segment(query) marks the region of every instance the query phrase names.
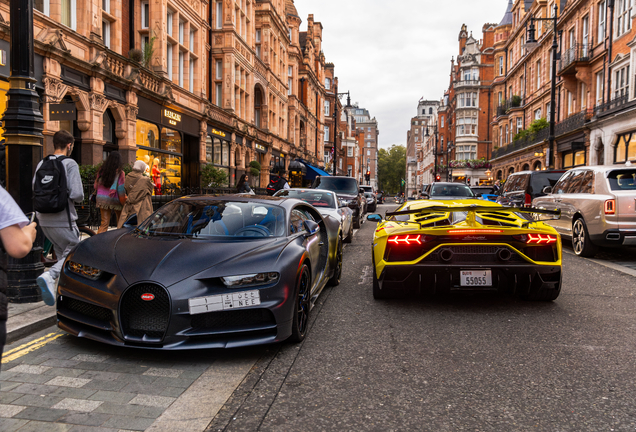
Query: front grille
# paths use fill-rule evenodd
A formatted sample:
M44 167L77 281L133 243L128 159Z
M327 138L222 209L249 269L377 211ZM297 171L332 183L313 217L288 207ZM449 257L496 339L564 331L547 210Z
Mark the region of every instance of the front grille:
M125 337L138 338L143 338L155 340L162 340L165 334L168 324L170 316L170 301L168 293L163 287L153 284L141 284L130 287L123 295L120 302L120 318L122 331ZM154 299L150 301L145 301L140 297L144 294L150 294L154 295Z
M193 315L191 319L191 325L194 330L204 330L227 331L249 327L269 325L276 325L275 319L273 313L268 309L260 308L258 309L234 310L215 312Z
M443 262L439 255L441 250L446 249L450 249L453 253L450 263L463 263L467 262L474 263L500 263L505 262L498 259L497 252L501 249L508 249L512 255L507 262L525 262L525 260L518 254L511 249L499 246L483 245L463 245L461 246L446 246L436 250L435 252L425 258L422 262Z
M106 308L98 306L79 300L67 297L63 297L62 301L62 306L69 310L83 315L92 318L102 321L108 322L112 318L112 314L110 310Z

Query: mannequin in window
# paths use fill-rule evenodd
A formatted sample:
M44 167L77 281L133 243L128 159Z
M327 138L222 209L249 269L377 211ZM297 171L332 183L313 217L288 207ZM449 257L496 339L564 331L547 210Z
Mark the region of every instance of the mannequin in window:
M160 195L162 194L161 187L161 172L159 168L159 160L158 158L154 158L151 170L151 175L154 186L154 189L155 195Z

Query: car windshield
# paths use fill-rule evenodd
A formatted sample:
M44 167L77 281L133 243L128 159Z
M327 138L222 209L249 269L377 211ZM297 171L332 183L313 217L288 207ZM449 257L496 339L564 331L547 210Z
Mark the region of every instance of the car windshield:
M442 197L446 196L453 197L473 197L475 196L471 189L467 185L459 184L435 184L432 188L431 197Z
M358 194L357 181L353 178L345 178L323 177L318 177L314 182L311 188L320 189L324 189L340 193L356 195Z
M373 196L374 195L370 192L365 192L364 194L366 198L372 198Z
M624 169L620 170L609 171L608 178L611 190L632 190L636 189L636 169Z
M312 190L281 190L274 195L300 199L316 207L331 208L335 208L335 201L332 193Z
M285 235L285 213L282 208L257 202L237 202L203 199L199 200L177 200L163 206L141 225L137 229L140 234L148 236L171 236L187 238L238 237L279 237Z

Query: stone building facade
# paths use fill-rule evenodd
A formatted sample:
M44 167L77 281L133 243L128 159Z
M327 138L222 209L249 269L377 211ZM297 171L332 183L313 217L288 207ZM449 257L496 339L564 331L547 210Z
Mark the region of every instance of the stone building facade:
M163 193L178 187L199 187L201 164L210 164L228 173L227 185L234 185L253 160L261 165L260 177L252 180L258 186L266 185L271 168L277 165L287 168L292 160L299 158L318 166L324 166L325 78L325 57L322 51L322 26L310 15L307 20L307 31L300 31L301 21L292 0L188 1L161 0L154 2L144 0L87 2L42 0L35 2L34 20L36 88L41 96L44 121L44 154L52 153L52 134L64 128L76 137L74 157L81 164L93 165L102 161L112 150L118 150L127 164L143 158L151 167L151 174L159 186L154 192ZM10 52L9 1L3 0L0 5L0 51ZM0 68L0 98L4 98L8 89L8 67Z

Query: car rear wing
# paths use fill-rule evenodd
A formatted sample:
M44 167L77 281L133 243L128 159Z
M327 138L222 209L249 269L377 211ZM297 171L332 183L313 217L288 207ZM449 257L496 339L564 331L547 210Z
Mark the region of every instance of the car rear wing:
M418 215L423 215L429 213L438 213L463 212L486 213L497 213L501 212L514 213L541 214L556 216L554 219L560 218L561 213L561 209L550 210L531 207L517 207L505 206L499 207L474 205L462 206L449 206L438 205L417 209L393 212L387 212L385 216L390 216L409 215L413 214Z

